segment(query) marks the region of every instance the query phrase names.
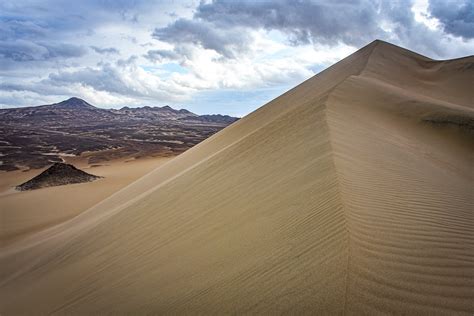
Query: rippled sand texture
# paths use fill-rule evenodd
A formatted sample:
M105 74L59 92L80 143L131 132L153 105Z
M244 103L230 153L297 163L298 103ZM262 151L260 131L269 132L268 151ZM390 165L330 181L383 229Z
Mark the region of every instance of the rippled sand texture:
M474 309L474 283L473 104L474 90L470 85L474 72L474 57L438 62L380 41L376 41L225 129L75 218L4 247L1 254L0 311L5 314L34 313L82 314L87 313L310 313L350 314L377 313L471 314Z

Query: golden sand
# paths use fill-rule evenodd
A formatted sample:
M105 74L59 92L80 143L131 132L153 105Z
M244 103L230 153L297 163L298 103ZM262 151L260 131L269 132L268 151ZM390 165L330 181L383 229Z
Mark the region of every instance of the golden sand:
M81 213L171 159L158 157L128 161L118 160L109 162L104 165L92 167L82 160L72 158L69 162L92 174L103 176L104 178L91 183L85 183L46 188L37 190L19 192L13 188L41 173L45 169L30 170L25 172L17 171L0 173L0 215L1 221L0 242L4 245L27 235L65 221Z

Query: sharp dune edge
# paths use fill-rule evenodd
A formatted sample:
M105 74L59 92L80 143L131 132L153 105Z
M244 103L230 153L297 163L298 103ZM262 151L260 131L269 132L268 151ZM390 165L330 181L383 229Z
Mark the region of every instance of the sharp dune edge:
M74 219L4 247L0 256L0 312L5 315L27 313L79 314L90 313L249 313L380 314L471 314L474 310L474 176L472 160L474 156L473 117L474 91L471 86L474 70L474 57L445 61L435 61L381 41L375 41L164 165Z

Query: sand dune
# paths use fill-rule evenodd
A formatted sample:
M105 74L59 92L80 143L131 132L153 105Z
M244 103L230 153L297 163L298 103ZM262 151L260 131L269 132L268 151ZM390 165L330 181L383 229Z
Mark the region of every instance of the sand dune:
M71 220L4 246L0 258L0 312L7 314L34 313L82 314L87 313L224 313L429 314L471 314L474 309L474 181L473 90L468 82L474 75L474 57L448 61L435 61L386 43L376 41L286 93Z

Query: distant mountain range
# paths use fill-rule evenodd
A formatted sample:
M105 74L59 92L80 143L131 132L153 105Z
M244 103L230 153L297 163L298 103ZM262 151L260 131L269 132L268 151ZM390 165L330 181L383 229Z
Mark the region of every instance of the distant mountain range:
M28 107L5 109L0 109L1 121L7 120L15 122L20 121L40 122L45 123L49 120L61 119L58 123L69 123L71 120L75 122L83 120L89 122L90 119L97 120L118 121L142 120L149 121L163 121L167 122L174 121L184 121L220 123L231 123L239 119L226 115L198 115L185 109L178 110L174 109L169 106L157 107L153 107L147 106L134 108L126 107L119 109L104 109L96 107L79 98L74 97L58 103L46 105Z
M62 162L66 156L77 156L86 154L89 163L95 163L112 159L129 157L134 158L152 155L176 155L193 146L231 123L235 122L238 118L225 115L198 115L185 109L177 110L168 106L160 107L152 107L148 106L136 108L124 107L120 109L104 109L96 107L81 99L75 97L54 104L19 108L0 109L0 170L13 170L21 168L41 168L55 162Z

